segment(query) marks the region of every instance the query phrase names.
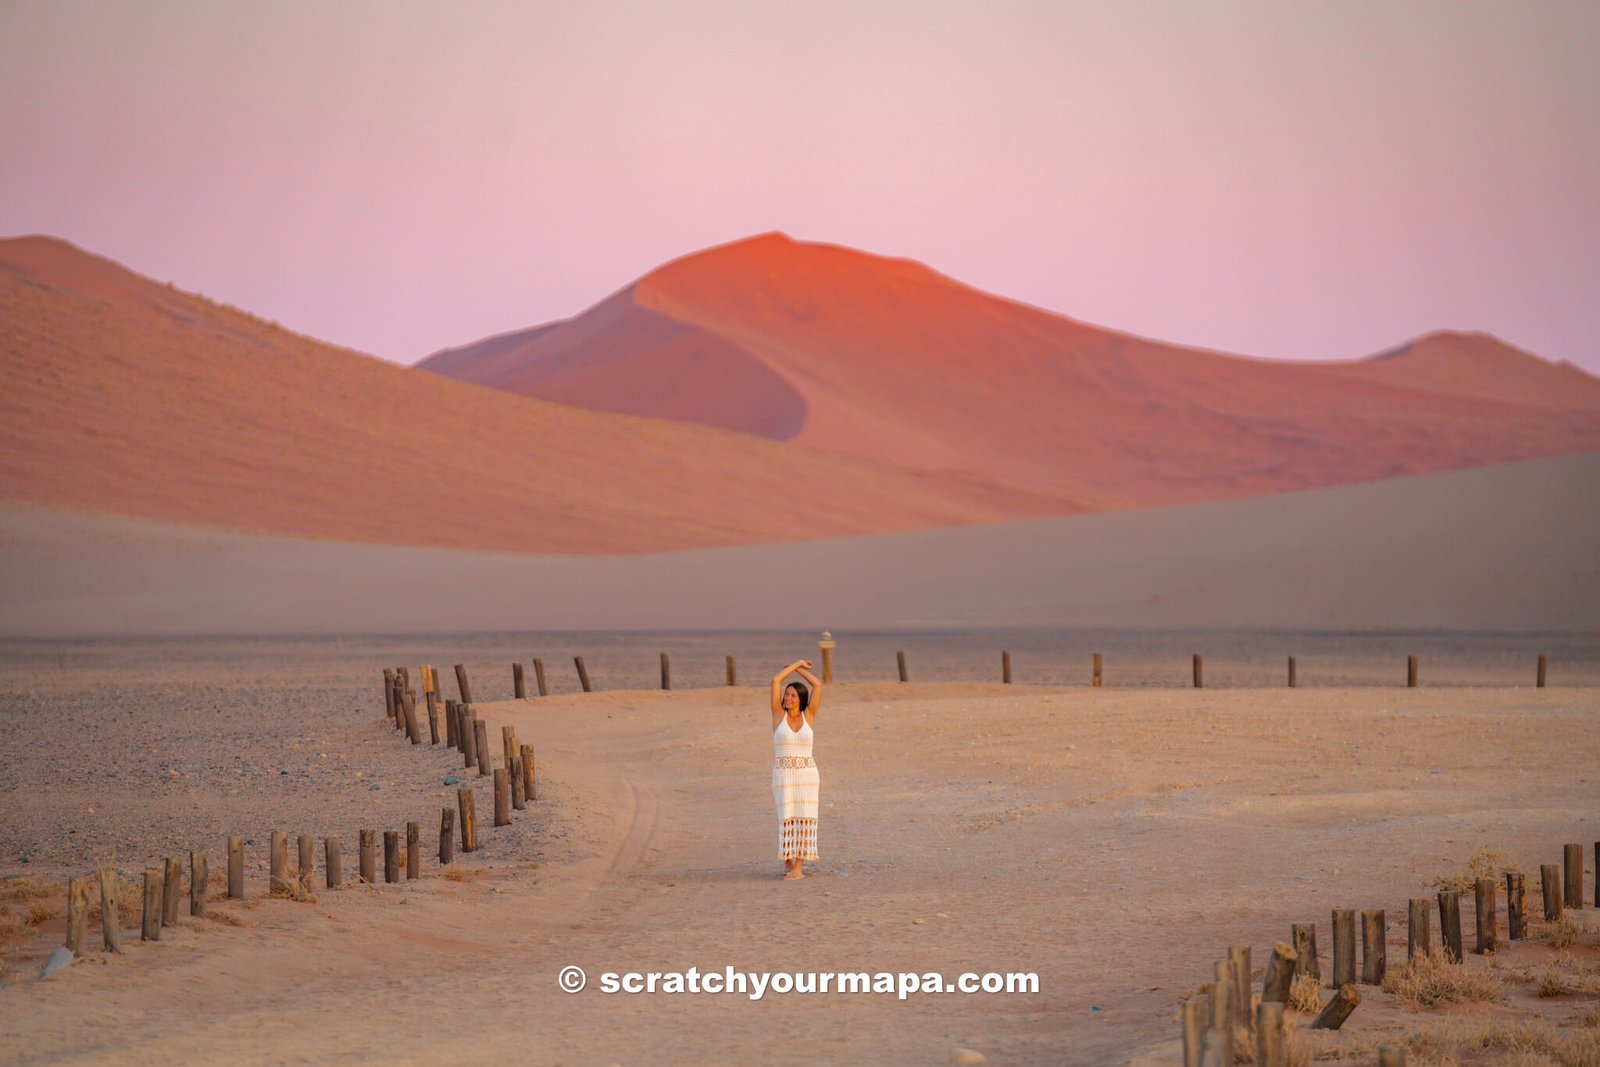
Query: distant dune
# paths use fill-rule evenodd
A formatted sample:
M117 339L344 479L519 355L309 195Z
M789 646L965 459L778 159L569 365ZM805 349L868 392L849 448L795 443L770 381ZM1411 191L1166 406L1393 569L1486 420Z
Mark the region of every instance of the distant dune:
M535 556L326 543L0 505L0 634L400 632L614 628L861 628L1037 626L1355 629L1386 628L1600 631L1600 452L1496 467L1242 500L954 529L655 555L596 557Z
M964 470L1102 510L1246 496L1600 449L1600 381L1569 365L1554 365L1485 335L1442 333L1420 339L1389 358L1319 365L1238 358L1121 335L972 290L919 264L768 234L668 263L577 318L434 354L418 366L445 376L584 407L725 427L932 470Z
M304 338L235 310L151 281L58 240L26 238L0 241L0 349L7 380L0 394L0 501L343 541L561 553L637 552L884 532L1068 513L1082 509L1059 495L1002 487L977 476L912 470L880 460L792 447L724 430L593 412L529 399L415 372Z

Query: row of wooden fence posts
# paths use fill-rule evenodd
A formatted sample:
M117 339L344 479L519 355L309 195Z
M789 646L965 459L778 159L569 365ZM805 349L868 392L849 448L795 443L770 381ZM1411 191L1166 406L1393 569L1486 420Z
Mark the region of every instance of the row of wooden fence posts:
M1249 1012L1252 996L1250 945L1231 945L1227 959L1215 962L1209 1002L1191 996L1182 1006L1183 1063L1187 1067L1233 1064L1236 1026L1250 1030L1253 1021L1257 1062L1262 1067L1286 1067L1290 1061L1283 1026L1283 1012L1295 980L1306 974L1322 986L1315 923L1296 923L1291 925L1291 944L1275 943L1253 1020ZM1339 1029L1361 1001L1358 984L1382 986L1387 970L1386 918L1384 909L1365 910L1360 913L1361 972L1356 971L1356 910L1335 907L1331 913L1333 939L1331 985L1336 992L1311 1023L1313 1029ZM1565 907L1582 908L1584 862L1581 844L1564 845L1563 864L1540 865L1545 921L1559 921ZM1499 943L1495 879L1475 879L1475 953L1493 953ZM1446 960L1461 964L1463 956L1459 892L1441 889L1436 898L1440 916L1440 943ZM1431 951L1430 900L1411 897L1408 907L1407 961ZM1521 873L1505 870L1509 939L1524 940L1528 929ZM1379 1046L1379 1067L1404 1066L1405 1052L1400 1046ZM1600 907L1600 843L1595 841L1594 906Z

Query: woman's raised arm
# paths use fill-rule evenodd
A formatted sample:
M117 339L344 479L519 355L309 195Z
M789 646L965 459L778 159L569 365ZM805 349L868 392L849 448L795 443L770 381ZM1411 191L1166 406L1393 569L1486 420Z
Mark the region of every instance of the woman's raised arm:
M779 720L784 714L782 707L782 682L805 661L795 661L782 668L773 678L771 684L771 704L773 729L776 729Z
M811 688L809 703L806 713L807 721L813 721L821 706L822 698L823 682L810 671L813 665L811 661L800 661L796 666L795 671Z

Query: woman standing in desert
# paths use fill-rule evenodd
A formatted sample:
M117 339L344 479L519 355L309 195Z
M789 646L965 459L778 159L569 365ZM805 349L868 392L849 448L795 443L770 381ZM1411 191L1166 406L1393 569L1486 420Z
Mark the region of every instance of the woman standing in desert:
M813 662L802 660L787 665L772 678L771 705L775 756L772 774L772 787L779 823L780 854L786 865L785 880L803 879L805 860L817 861L819 774L812 755L815 717L821 706L822 684L811 672ZM787 681L791 675L798 675L798 680Z

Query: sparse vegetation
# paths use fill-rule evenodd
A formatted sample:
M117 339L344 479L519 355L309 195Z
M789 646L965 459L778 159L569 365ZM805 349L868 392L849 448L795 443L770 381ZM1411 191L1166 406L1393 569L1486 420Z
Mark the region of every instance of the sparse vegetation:
M62 884L32 875L24 875L0 881L0 900L13 901L22 901L42 899L59 893L64 894L66 888Z
M284 899L306 903L317 903L317 898L295 877L275 880L268 894L271 898Z
M1439 947L1435 946L1402 965L1390 970L1382 988L1414 1010L1433 1007L1446 1003L1496 1000L1502 995L1502 980L1489 970L1474 966L1451 963Z
M1291 986L1288 1006L1292 1011L1309 1014L1314 1014L1321 1010L1320 984L1317 979L1308 974L1303 974L1295 978Z
M1560 919L1543 927L1538 936L1540 940L1558 949L1564 949L1576 944L1579 936L1580 928L1569 916L1563 915Z
M1469 856L1466 866L1451 873L1436 875L1429 884L1429 888L1467 893L1474 891L1477 878L1489 878L1502 883L1506 871L1522 875L1525 885L1530 884L1530 873L1508 858L1502 850L1486 846L1480 846Z
M59 913L58 909L53 905L44 901L36 900L30 904L26 921L29 926L37 926L56 917Z
M460 867L450 866L444 873L442 877L447 881L458 882L463 882L467 880L467 875ZM1203 988L1209 989L1209 985Z

